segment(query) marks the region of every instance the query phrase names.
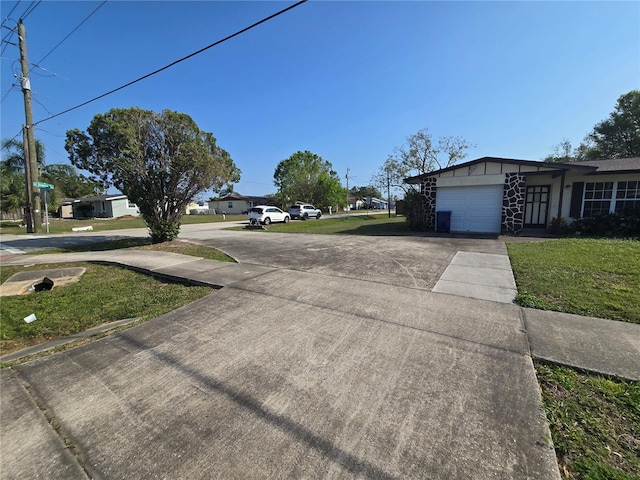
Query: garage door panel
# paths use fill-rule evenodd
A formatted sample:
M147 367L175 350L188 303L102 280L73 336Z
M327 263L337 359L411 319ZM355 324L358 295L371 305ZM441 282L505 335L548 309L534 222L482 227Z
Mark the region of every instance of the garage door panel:
M452 211L451 220L451 232L484 232L499 233L501 229L501 221L503 190L502 185L491 185L489 186L445 187L438 188L436 198L436 211L447 210Z

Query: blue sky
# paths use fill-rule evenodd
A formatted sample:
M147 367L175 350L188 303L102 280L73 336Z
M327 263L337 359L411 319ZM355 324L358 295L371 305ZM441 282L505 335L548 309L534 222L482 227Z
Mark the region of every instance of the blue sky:
M593 127L611 113L619 96L640 86L640 1L576 2L485 2L309 1L277 18L137 84L74 111L36 125L36 137L46 145L46 163L68 163L63 141L68 128L86 129L95 114L133 106L157 111L169 109L189 114L203 130L212 132L243 172L235 190L244 195L274 194L273 174L277 164L298 150L310 150L330 162L343 180L349 167L351 186L366 185L394 148L403 144L407 136L427 127L434 137L461 136L477 146L469 151L467 160L487 156L540 160L566 137L576 146ZM296 2L134 1L109 0L31 73L35 122L41 120L135 79L210 44ZM29 60L36 63L103 2L43 0L25 19ZM3 44L1 76L1 138L10 138L19 133L24 117L22 94L13 75L19 72L19 48ZM13 27L32 1L17 2L1 0L3 26ZM3 27L2 38L11 32Z

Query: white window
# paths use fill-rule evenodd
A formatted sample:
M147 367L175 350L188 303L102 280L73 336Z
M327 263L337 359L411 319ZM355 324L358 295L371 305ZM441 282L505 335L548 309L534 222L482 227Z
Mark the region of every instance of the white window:
M615 208L615 212L622 212L629 209L640 208L640 181L620 181L618 185L616 196Z
M127 201L127 208L133 209L137 208L137 205L129 200L128 198Z
M229 209L233 209L233 203L232 201L228 201L228 203L227 208Z
M585 183L583 210L582 217L592 217L598 214L605 213L622 212L628 209L635 208L640 208L640 181L617 181L615 182L595 182Z

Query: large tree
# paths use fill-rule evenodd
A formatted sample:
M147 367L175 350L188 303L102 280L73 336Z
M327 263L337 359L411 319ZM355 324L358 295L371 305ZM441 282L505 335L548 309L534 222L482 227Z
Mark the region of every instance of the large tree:
M274 175L274 183L278 189L278 197L283 204L299 201L311 203L317 207L322 209L332 206L340 206L346 203L346 191L342 186L338 174L334 171L330 162L324 160L319 156L309 151L298 151L277 165Z
M587 160L640 157L640 90L633 90L619 97L613 112L604 120L595 125L593 129L576 148L572 148L571 142L566 138L560 144L553 147L553 152L545 157L543 161L552 162L573 162Z
M127 109L113 109L106 113L95 115L86 132L76 129L68 131L65 146L73 165L92 174L92 180L99 181L104 187L112 185L137 204L154 242L170 241L178 236L182 216L188 204L199 194L208 190L219 191L222 187L240 181L240 172L227 152L218 145L212 133L201 131L191 117L185 114L166 110L159 113L134 107Z
M587 157L591 159L603 159L640 157L640 90L633 90L620 96L613 112L606 119L594 126L593 131L588 137L595 144L587 153Z
M386 191L388 185L395 189L400 188L406 193L414 187L403 182L405 178L426 173L451 166L466 157L468 149L474 146L461 137L449 136L441 137L435 142L426 128L407 137L404 145L395 148L393 154L389 155L387 159L379 169L378 173L372 178L372 182Z

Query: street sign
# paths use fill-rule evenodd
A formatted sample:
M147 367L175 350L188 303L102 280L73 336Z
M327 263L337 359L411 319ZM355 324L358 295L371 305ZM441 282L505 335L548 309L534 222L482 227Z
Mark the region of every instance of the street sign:
M47 189L51 190L54 189L54 185L46 183L40 182L33 182L33 185L36 187L43 189Z

